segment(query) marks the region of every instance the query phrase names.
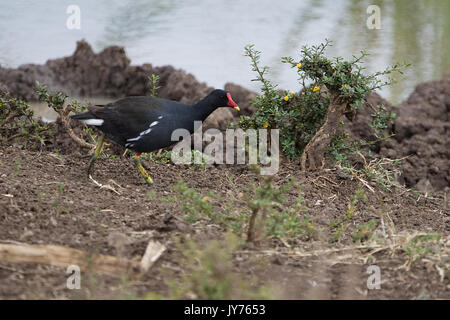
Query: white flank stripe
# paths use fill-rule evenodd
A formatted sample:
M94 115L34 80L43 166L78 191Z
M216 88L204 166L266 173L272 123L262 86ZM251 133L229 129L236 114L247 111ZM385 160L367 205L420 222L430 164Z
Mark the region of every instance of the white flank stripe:
M142 132L141 132L139 136L134 138L127 139L127 141L131 142L132 141L136 141L143 137L145 135L151 132L153 129L150 128L146 130ZM151 123L150 127L154 126L154 125L158 124L158 121L155 121Z
M104 120L102 119L85 119L87 120L82 120L85 124L90 125L97 126L101 126L104 122Z
M159 116L158 118L159 120L163 118L163 116Z
M127 141L135 141L139 140L142 136L138 136L138 137L127 139Z

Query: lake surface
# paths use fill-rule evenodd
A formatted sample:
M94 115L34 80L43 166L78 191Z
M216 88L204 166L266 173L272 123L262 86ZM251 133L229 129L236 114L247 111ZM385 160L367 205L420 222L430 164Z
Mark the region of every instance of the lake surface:
M123 45L133 64L151 63L155 65L172 65L195 75L197 79L215 87L222 87L227 82L233 82L258 91L258 85L250 80L254 77L250 69L248 58L243 56L244 45L252 43L262 52L262 63L271 66L270 78L282 88L293 89L298 88L295 73L286 65L280 63L280 56L290 56L298 57L300 46L322 43L326 37L334 42L334 46L328 50L328 55L349 58L363 49L371 53L367 60L368 71L379 71L396 62L408 62L412 65L393 88L381 92L383 96L396 103L407 97L418 83L441 77L444 72L450 73L450 0L398 0L394 1L318 0L285 0L280 2L264 0L239 1L233 0L213 1L199 0L173 1L151 0L105 1L78 0L64 1L0 0L0 65L14 67L26 63L43 63L48 59L71 55L75 48L76 41L84 38L98 51L109 45ZM370 14L365 13L370 4L378 5L381 10L381 29L369 30L365 24ZM66 22L70 15L65 12L70 4L80 7L81 29L67 29Z

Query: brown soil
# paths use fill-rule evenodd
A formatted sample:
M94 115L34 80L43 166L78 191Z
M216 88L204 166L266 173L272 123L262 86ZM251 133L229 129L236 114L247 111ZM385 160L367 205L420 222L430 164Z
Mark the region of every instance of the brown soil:
M169 249L151 270L138 281L131 281L123 288L123 279L98 275L79 291L66 289L65 269L49 266L0 263L0 298L23 298L109 298L142 297L148 292L167 294L168 279L177 279L182 272L173 238L177 235L185 235L202 242L223 237L224 230L205 220L194 224L185 222L181 202L170 203L160 200L173 194L171 187L181 179L202 194L212 190L224 199L232 200L240 207L240 197L257 178L244 166L212 167L205 170L167 164L144 163L155 180L155 185L150 187L142 183L138 172L127 158L99 159L95 169L95 179L102 184L111 184L120 194L99 187L86 178L87 156L68 156L47 152L42 153L20 150L14 147L2 147L0 169L0 238L3 243L56 244L87 251L131 258L142 256L149 239L160 241ZM290 249L278 240L265 240L258 246L246 246L239 248L233 261L235 272L243 277L258 276L259 282L270 286L278 298L359 298L363 299L396 298L450 298L448 274L442 281L433 263L424 257L414 261L409 272L401 267L408 259L404 251L387 249L373 254L368 262L360 259L368 253L356 250L345 253L359 252L352 257L336 254L302 257L291 253L293 249L309 252L313 250L342 249L352 242L347 236L340 244L316 239L295 239ZM380 225L380 211L389 214L398 233L416 230L441 233L448 236L450 229L448 205L440 193L431 199L408 192L370 192L366 189L368 201L358 207L358 216L354 223L363 223L373 219ZM293 176L301 187L307 213L318 228L328 228L329 223L346 213L352 194L363 185L334 170L328 170L318 173L301 173L297 165L285 163L274 180L277 186ZM367 266L375 263L381 268L382 282L381 290L366 290ZM125 242L125 250L119 250L115 238ZM287 202L295 201L295 194L289 192ZM157 195L151 198L147 196L147 191L154 191ZM254 261L255 257L264 262L264 268ZM58 184L62 185L63 191L58 199Z
M441 80L424 83L417 86L415 90L406 101L397 106L393 106L377 94L368 95L368 104L375 106L383 104L396 113L397 117L393 126L387 131L395 133L394 139L378 144L375 149L376 154L393 159L407 158L401 164L402 175L399 180L408 187L412 187L424 192L431 192L435 190L444 190L450 186L450 75L445 75ZM372 108L367 106L358 112L353 122L349 124L348 131L353 137L375 140L372 131L368 129L367 123L371 121Z

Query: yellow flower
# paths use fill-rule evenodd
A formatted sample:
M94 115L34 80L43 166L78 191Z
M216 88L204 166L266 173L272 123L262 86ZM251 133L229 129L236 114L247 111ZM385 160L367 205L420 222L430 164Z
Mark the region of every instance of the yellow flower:
M317 86L316 85L313 89L313 92L315 92L321 89Z
M289 96L285 96L284 99L285 101L289 101Z
M342 85L345 87L347 87L347 84Z
M289 92L291 93L289 94L294 95L294 92L292 91Z
M262 126L265 128L267 128L269 125L269 123L267 122Z
M207 201L209 198L208 196L204 196L201 200L202 203L203 201L203 203Z
M301 62L300 64L299 62L296 66L298 67L296 68L301 68L302 66Z

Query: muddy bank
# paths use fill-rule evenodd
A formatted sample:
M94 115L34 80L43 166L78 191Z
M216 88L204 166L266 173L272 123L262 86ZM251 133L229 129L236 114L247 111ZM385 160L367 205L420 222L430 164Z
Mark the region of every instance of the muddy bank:
M405 184L423 191L434 189L443 189L450 186L450 75L446 75L442 80L420 84L405 102L401 104L395 109L398 117L394 124L393 130L396 135L394 139L384 144L380 153L388 157L409 156L403 163L402 168Z
M394 106L374 92L367 97L368 104L358 112L353 122L346 121L349 126L348 131L353 137L375 140L374 132L366 125L371 122L372 107L383 104L390 110L396 113L397 117L392 125L385 133L394 132L394 138L377 144L374 149L375 154L393 159L407 157L402 161L400 182L424 192L430 192L434 190L444 190L450 186L450 75L445 75L441 80L419 84L409 98L398 106Z
M169 99L178 100L184 103L192 103L203 97L213 89L206 84L197 80L194 76L171 66L154 67L150 64L132 66L123 48L116 46L108 47L96 54L87 42L81 40L72 56L47 61L44 65L23 65L16 69L0 68L0 90L5 90L28 101L35 101L37 97L34 90L35 81L48 84L50 90L62 90L71 96L106 97L117 98L132 95L144 95L148 93L147 77L152 74L160 75L160 85L159 96ZM450 76L444 76L442 80L430 82L419 85L406 101L397 106L393 106L375 93L368 96L368 104L358 112L353 122L349 122L349 132L353 137L374 138L373 134L367 125L371 120L372 108L381 103L394 111L398 116L393 126L388 130L395 133L395 138L390 141L377 144L373 151L377 154L391 158L402 158L408 156L403 162L401 168L403 175L399 178L406 186L416 188L422 191L442 190L450 186ZM241 107L241 114L250 115L254 110L250 102L257 94L237 85L228 82L224 88L231 92L235 100ZM238 112L223 108L216 110L207 120L203 128L216 127L224 130L229 122L234 121L238 116ZM60 150L79 150L70 145L70 140L63 136L56 144Z

